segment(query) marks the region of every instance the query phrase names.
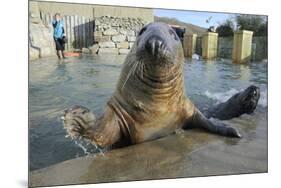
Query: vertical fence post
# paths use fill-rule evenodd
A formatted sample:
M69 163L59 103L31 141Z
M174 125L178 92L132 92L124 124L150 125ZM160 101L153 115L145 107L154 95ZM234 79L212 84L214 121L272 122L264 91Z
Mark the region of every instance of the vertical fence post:
M74 15L70 16L70 38L69 43L70 41L71 48L72 50L75 46L74 41L75 41L74 32L74 16L72 16Z
M67 16L63 16L63 19L62 17L64 24L64 31L66 36L68 36L67 31L67 24L68 26L67 20ZM68 50L68 45L66 42L65 46L65 50Z
M52 14L50 13L48 13L48 20L47 25L50 26L53 19Z
M196 43L197 34L187 34L185 35L184 36L184 43L183 41L184 53L185 57L193 57L191 56L195 53Z
M205 59L213 59L217 57L217 49L218 37L218 33L209 32L205 34L204 33L202 40L202 57Z
M40 18L42 21L43 23L44 21L43 16L43 12L41 10L40 12Z
M41 19L44 24L46 23L45 16L44 12L40 12Z
M82 44L81 46L82 39L81 41L82 37L81 23L82 21L80 15L78 18L78 26L77 24L78 32L78 39L79 49L81 49L81 48Z
M92 44L90 42L91 38L90 27L90 18L87 18L86 23L87 21L87 35L86 42L87 40L86 44L87 42L87 47L88 47Z
M86 42L86 22L84 21L86 21L85 17L82 17L82 22L81 26L82 30L82 40L83 38L82 42L83 40L82 44L83 42L82 47L87 47Z
M74 31L74 46L77 50L78 46L78 39L79 41L78 36L78 19L77 15L74 15L74 23L73 27Z
M242 30L243 31L238 31L234 33L234 40L233 44L232 57L233 63L245 63L251 60L251 55L252 39L253 33L252 31Z
M64 30L66 30L67 44L67 50L69 51L71 47L70 44L70 16L66 16L66 27L65 25L66 29Z
M49 25L48 20L48 15L46 14L44 14L44 18L46 25Z
M88 48L90 45L91 34L90 33L90 18L87 18L86 21L86 44Z
M89 45L92 45L93 44L93 40L94 28L94 20L90 19L89 20L89 37L90 35L89 40Z

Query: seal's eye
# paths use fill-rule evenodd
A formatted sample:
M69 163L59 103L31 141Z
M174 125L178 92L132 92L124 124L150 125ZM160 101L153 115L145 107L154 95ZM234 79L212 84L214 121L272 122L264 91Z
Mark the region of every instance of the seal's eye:
M169 29L170 36L171 34L174 38L174 39L178 41L179 39L177 35L173 29Z
M142 35L142 33L146 31L147 28L145 27L143 27L139 32L138 36Z
M82 114L88 113L90 111L88 109L84 109L82 112Z

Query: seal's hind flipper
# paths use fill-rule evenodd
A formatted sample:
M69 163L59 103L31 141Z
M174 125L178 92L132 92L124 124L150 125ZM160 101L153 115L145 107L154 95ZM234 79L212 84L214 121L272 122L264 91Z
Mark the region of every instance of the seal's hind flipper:
M224 136L232 137L236 137L241 138L242 136L237 129L227 126L226 125L222 123L218 124L214 124L211 120L207 119L198 109L196 109L193 115L191 123L192 124L191 126L195 128L202 128L210 132Z

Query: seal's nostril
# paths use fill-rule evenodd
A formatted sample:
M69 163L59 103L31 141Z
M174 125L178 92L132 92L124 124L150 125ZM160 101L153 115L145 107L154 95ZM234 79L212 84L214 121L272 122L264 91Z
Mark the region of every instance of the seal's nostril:
M145 45L145 49L154 56L158 54L160 48L161 49L163 47L164 43L163 39L158 36L153 36L151 37L147 40L147 41Z
M155 47L157 48L161 48L163 41L159 40L156 40L155 43Z

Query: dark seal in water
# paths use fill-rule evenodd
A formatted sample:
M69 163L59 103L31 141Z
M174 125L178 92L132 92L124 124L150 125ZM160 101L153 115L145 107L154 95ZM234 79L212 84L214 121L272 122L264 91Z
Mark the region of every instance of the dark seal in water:
M222 120L226 120L237 117L241 116L243 114L249 114L253 113L256 108L257 105L260 97L260 90L258 87L251 85L253 86L250 86L246 89L245 90L234 95L225 102L218 105L210 109L205 113L206 117L211 118L211 117Z
M76 106L65 111L64 124L68 133L73 136L81 136L89 140L93 143L101 147L134 144L156 139L172 133L179 128L185 129L197 127L219 135L235 137L241 137L240 133L234 128L220 124L215 124L209 120L199 111L185 94L183 71L184 57L181 42L174 30L168 25L161 23L151 23L142 28L132 49L125 60L115 92L106 105L105 111L101 117L96 120L92 112L84 107Z

